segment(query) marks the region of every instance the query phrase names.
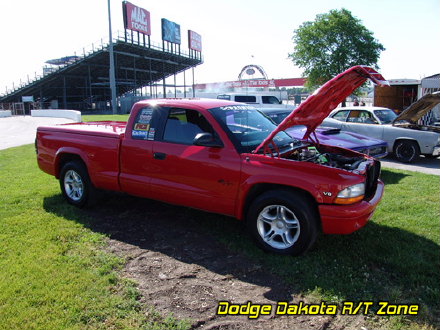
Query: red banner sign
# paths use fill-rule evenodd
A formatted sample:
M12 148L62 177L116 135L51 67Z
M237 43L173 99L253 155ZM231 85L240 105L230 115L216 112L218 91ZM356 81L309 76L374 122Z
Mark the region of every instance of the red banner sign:
M200 52L202 51L202 44L201 35L193 31L189 30L188 29L188 33L189 49L191 49Z
M137 31L146 35L151 35L150 18L150 12L142 8L136 6L128 2L123 2L124 21L124 25L126 29L131 29L129 30Z
M195 84L195 89L211 89L234 88L257 87L270 87L268 88L281 87L304 86L307 78L289 78L287 79L272 79L268 80L264 79L244 80L238 81L230 81L214 83L200 84Z

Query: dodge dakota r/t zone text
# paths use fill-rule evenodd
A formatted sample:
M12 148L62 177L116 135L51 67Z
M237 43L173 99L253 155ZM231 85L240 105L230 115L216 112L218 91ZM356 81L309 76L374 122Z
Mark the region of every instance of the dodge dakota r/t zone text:
M358 66L350 69L332 79L311 96L277 126L273 121L250 105L230 101L209 99L163 99L140 101L133 106L128 122L95 122L60 125L55 127L38 127L36 141L38 164L41 169L59 179L62 192L68 203L81 207L93 199L97 189L112 190L235 217L245 221L250 234L262 249L276 253L299 255L311 247L320 231L327 234L349 234L364 226L371 217L383 194L383 183L379 180L380 162L370 157L347 149L321 144L312 138L313 131L340 102L368 79L379 84L385 83L382 76L369 67ZM308 128L303 139L294 139L283 131L293 125L304 125Z

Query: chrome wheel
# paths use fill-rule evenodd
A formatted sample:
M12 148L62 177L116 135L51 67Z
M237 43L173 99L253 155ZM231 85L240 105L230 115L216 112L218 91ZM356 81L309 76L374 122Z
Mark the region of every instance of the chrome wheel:
M292 247L297 241L300 235L300 223L298 219L290 209L282 205L268 205L259 214L257 220L257 229L260 236L264 242L273 248L278 249L286 249Z
M84 185L83 181L81 177L78 173L73 170L68 170L64 176L64 189L67 196L75 202L80 201L84 194Z

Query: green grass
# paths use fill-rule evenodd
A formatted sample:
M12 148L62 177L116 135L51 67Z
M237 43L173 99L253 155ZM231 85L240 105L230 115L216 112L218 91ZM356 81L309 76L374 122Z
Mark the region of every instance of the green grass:
M109 120L114 121L127 121L129 116L129 114L120 115L116 114L118 115L83 115L82 118L83 122L98 121L105 121Z
M296 258L266 254L257 249L250 240L240 235L240 225L233 221L225 225L224 220L213 217L208 221L199 220L206 225L206 230L213 232L232 249L242 251L284 278L293 288L293 293L305 295L306 299L319 301L340 302L349 300L360 301L370 300L398 303L420 304L421 312L418 317L408 318L404 317L376 318L375 321L385 322L385 326L392 328L412 328L439 327L438 318L440 311L440 209L440 188L438 176L406 171L383 169L382 178L386 184L384 196L373 218L366 227L350 235L321 235L312 251L303 256Z
M60 194L58 183L37 168L33 145L0 151L0 329L34 329L114 329L187 328L188 324L151 312L145 317L145 306L140 305L135 285L122 279L117 273L125 261L105 252L106 237L89 229L87 224L94 220L85 218L84 213L67 205L61 198L47 198ZM386 187L384 196L373 218L366 227L351 235L321 235L313 250L304 256L295 258L262 253L242 232L241 223L227 218L195 211L189 211L204 228L232 249L241 251L283 278L292 286L292 293L300 295L309 300L333 302L370 300L420 304L422 310L419 316L411 318L401 317L373 318L373 325L395 329L408 328L439 328L440 302L440 192L439 177L413 172L384 169L382 175ZM105 116L83 116L83 121L100 120L126 120L127 115ZM44 199L55 205L43 208ZM45 210L62 208L64 212L49 212ZM67 219L82 219L73 221Z
M47 212L43 206L43 199L60 193L57 181L40 171L37 166L34 147L29 145L0 151L0 329L186 329L189 325L169 317L163 317L152 311L145 317L146 306L141 306L135 284L121 278L118 273L125 261L105 251L106 237L87 228L80 223L68 220L53 213ZM60 204L52 207L61 207L73 217L81 216L85 224L93 220L85 218L76 208L65 205L61 198L52 202Z

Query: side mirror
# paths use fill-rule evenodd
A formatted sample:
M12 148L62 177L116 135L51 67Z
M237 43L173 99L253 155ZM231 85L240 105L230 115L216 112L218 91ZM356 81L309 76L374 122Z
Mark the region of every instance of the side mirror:
M215 139L214 138L212 134L210 133L204 132L206 133L198 133L195 137L193 141L193 145L201 146L219 148L223 147L223 144L219 141Z

